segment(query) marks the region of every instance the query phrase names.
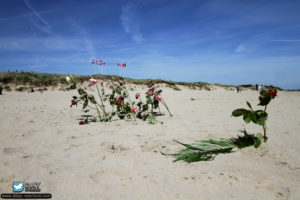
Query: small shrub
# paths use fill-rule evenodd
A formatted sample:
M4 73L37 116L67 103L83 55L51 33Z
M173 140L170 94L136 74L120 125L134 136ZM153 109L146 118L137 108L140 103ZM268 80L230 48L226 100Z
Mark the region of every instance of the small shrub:
M27 90L29 88L22 86L14 89L16 90L14 91L22 92Z
M10 86L4 86L4 90L10 92L11 90Z
M209 86L205 85L204 88L205 90L210 91L211 91L211 88Z

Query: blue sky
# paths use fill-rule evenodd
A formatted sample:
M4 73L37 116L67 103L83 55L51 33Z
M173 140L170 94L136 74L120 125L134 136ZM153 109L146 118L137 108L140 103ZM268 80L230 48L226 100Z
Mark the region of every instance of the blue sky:
M287 89L300 89L300 1L296 0L279 1L275 0L248 1L244 0L109 0L0 0L0 71L17 70L57 73L91 74L100 73L123 75L134 78L157 78L178 81L203 81L212 83L233 84L272 84ZM104 60L107 65L105 70L89 63L92 58ZM127 63L127 68L123 70L117 67L117 63Z

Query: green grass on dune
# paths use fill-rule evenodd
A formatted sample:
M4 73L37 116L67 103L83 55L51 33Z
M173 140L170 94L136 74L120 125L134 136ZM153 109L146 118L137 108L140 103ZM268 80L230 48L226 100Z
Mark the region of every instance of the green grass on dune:
M7 84L24 85L29 85L39 87L56 86L59 84L63 84L67 85L65 78L67 74L40 73L32 72L0 72L0 84L7 85ZM95 75L73 75L77 82L82 83L89 80L91 76L98 79L105 81L109 80L112 81L125 81L128 83L139 85L145 85L151 80L155 81L157 83L161 84L165 84L169 87L179 91L181 90L176 86L184 86L188 87L192 89L201 89L210 90L209 83L203 82L179 82L163 80L159 79L142 79L124 78L119 76L111 75L105 75L97 74ZM253 89L253 85L241 85L238 87L245 88L249 88ZM233 87L237 87L232 85L228 85L214 84L226 88ZM276 88L281 91L283 89L273 86L264 86L270 88Z

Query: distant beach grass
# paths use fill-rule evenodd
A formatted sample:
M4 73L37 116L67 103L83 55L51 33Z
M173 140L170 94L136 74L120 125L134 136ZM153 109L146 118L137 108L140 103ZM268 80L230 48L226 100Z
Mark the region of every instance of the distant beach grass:
M236 86L232 85L212 84L205 82L178 82L159 79L142 79L124 78L120 76L95 74L93 75L80 75L72 74L78 83L83 83L88 81L92 77L99 80L108 81L125 81L129 84L141 85L145 85L151 80L152 80L159 84L166 84L166 86L172 88L177 91L182 90L177 86L184 86L193 89L205 90L210 91L212 85L222 87L227 90L234 90L235 87L239 87L241 90L248 89L255 89L252 84L246 85L242 85ZM4 86L11 84L16 86L21 85L29 85L32 87L39 87L58 86L59 84L68 85L65 78L67 74L42 73L33 72L0 72L0 84ZM283 90L281 88L270 85L271 86L263 86L269 88L275 88L279 90Z

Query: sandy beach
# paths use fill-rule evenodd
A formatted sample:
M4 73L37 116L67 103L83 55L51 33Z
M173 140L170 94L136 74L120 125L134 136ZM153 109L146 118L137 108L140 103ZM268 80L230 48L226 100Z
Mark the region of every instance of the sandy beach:
M250 147L228 154L219 155L212 161L191 163L179 162L173 163L174 157L161 155L161 152L168 154L176 152L183 148L173 140L175 139L185 143L192 143L197 140L213 138L227 138L237 136L240 130L245 128L252 133L262 132L261 127L253 124L246 125L241 118L231 117L231 112L237 108L246 107L247 99L256 109L258 102L258 92L249 90L239 93L221 88L216 88L211 91L197 90L180 87L182 91L176 91L170 88L161 86L163 90L162 96L168 104L170 109L174 116L170 118L165 108L160 109L165 115L156 118L164 124L153 125L140 120L135 122L131 120L116 120L110 123L92 123L82 126L78 124L82 114L79 106L70 108L70 101L73 95L77 94L77 90L67 91L51 91L29 93L23 92L4 92L0 97L0 144L0 193L12 193L12 181L36 181L41 182L41 193L52 193L52 199L126 199L130 200L139 199L171 199L198 199L265 199L300 199L300 145L300 92L278 91L278 97L271 102L268 108L269 118L267 124L269 141L257 149ZM143 91L147 86L134 86L137 91L130 91L132 96L138 91Z

